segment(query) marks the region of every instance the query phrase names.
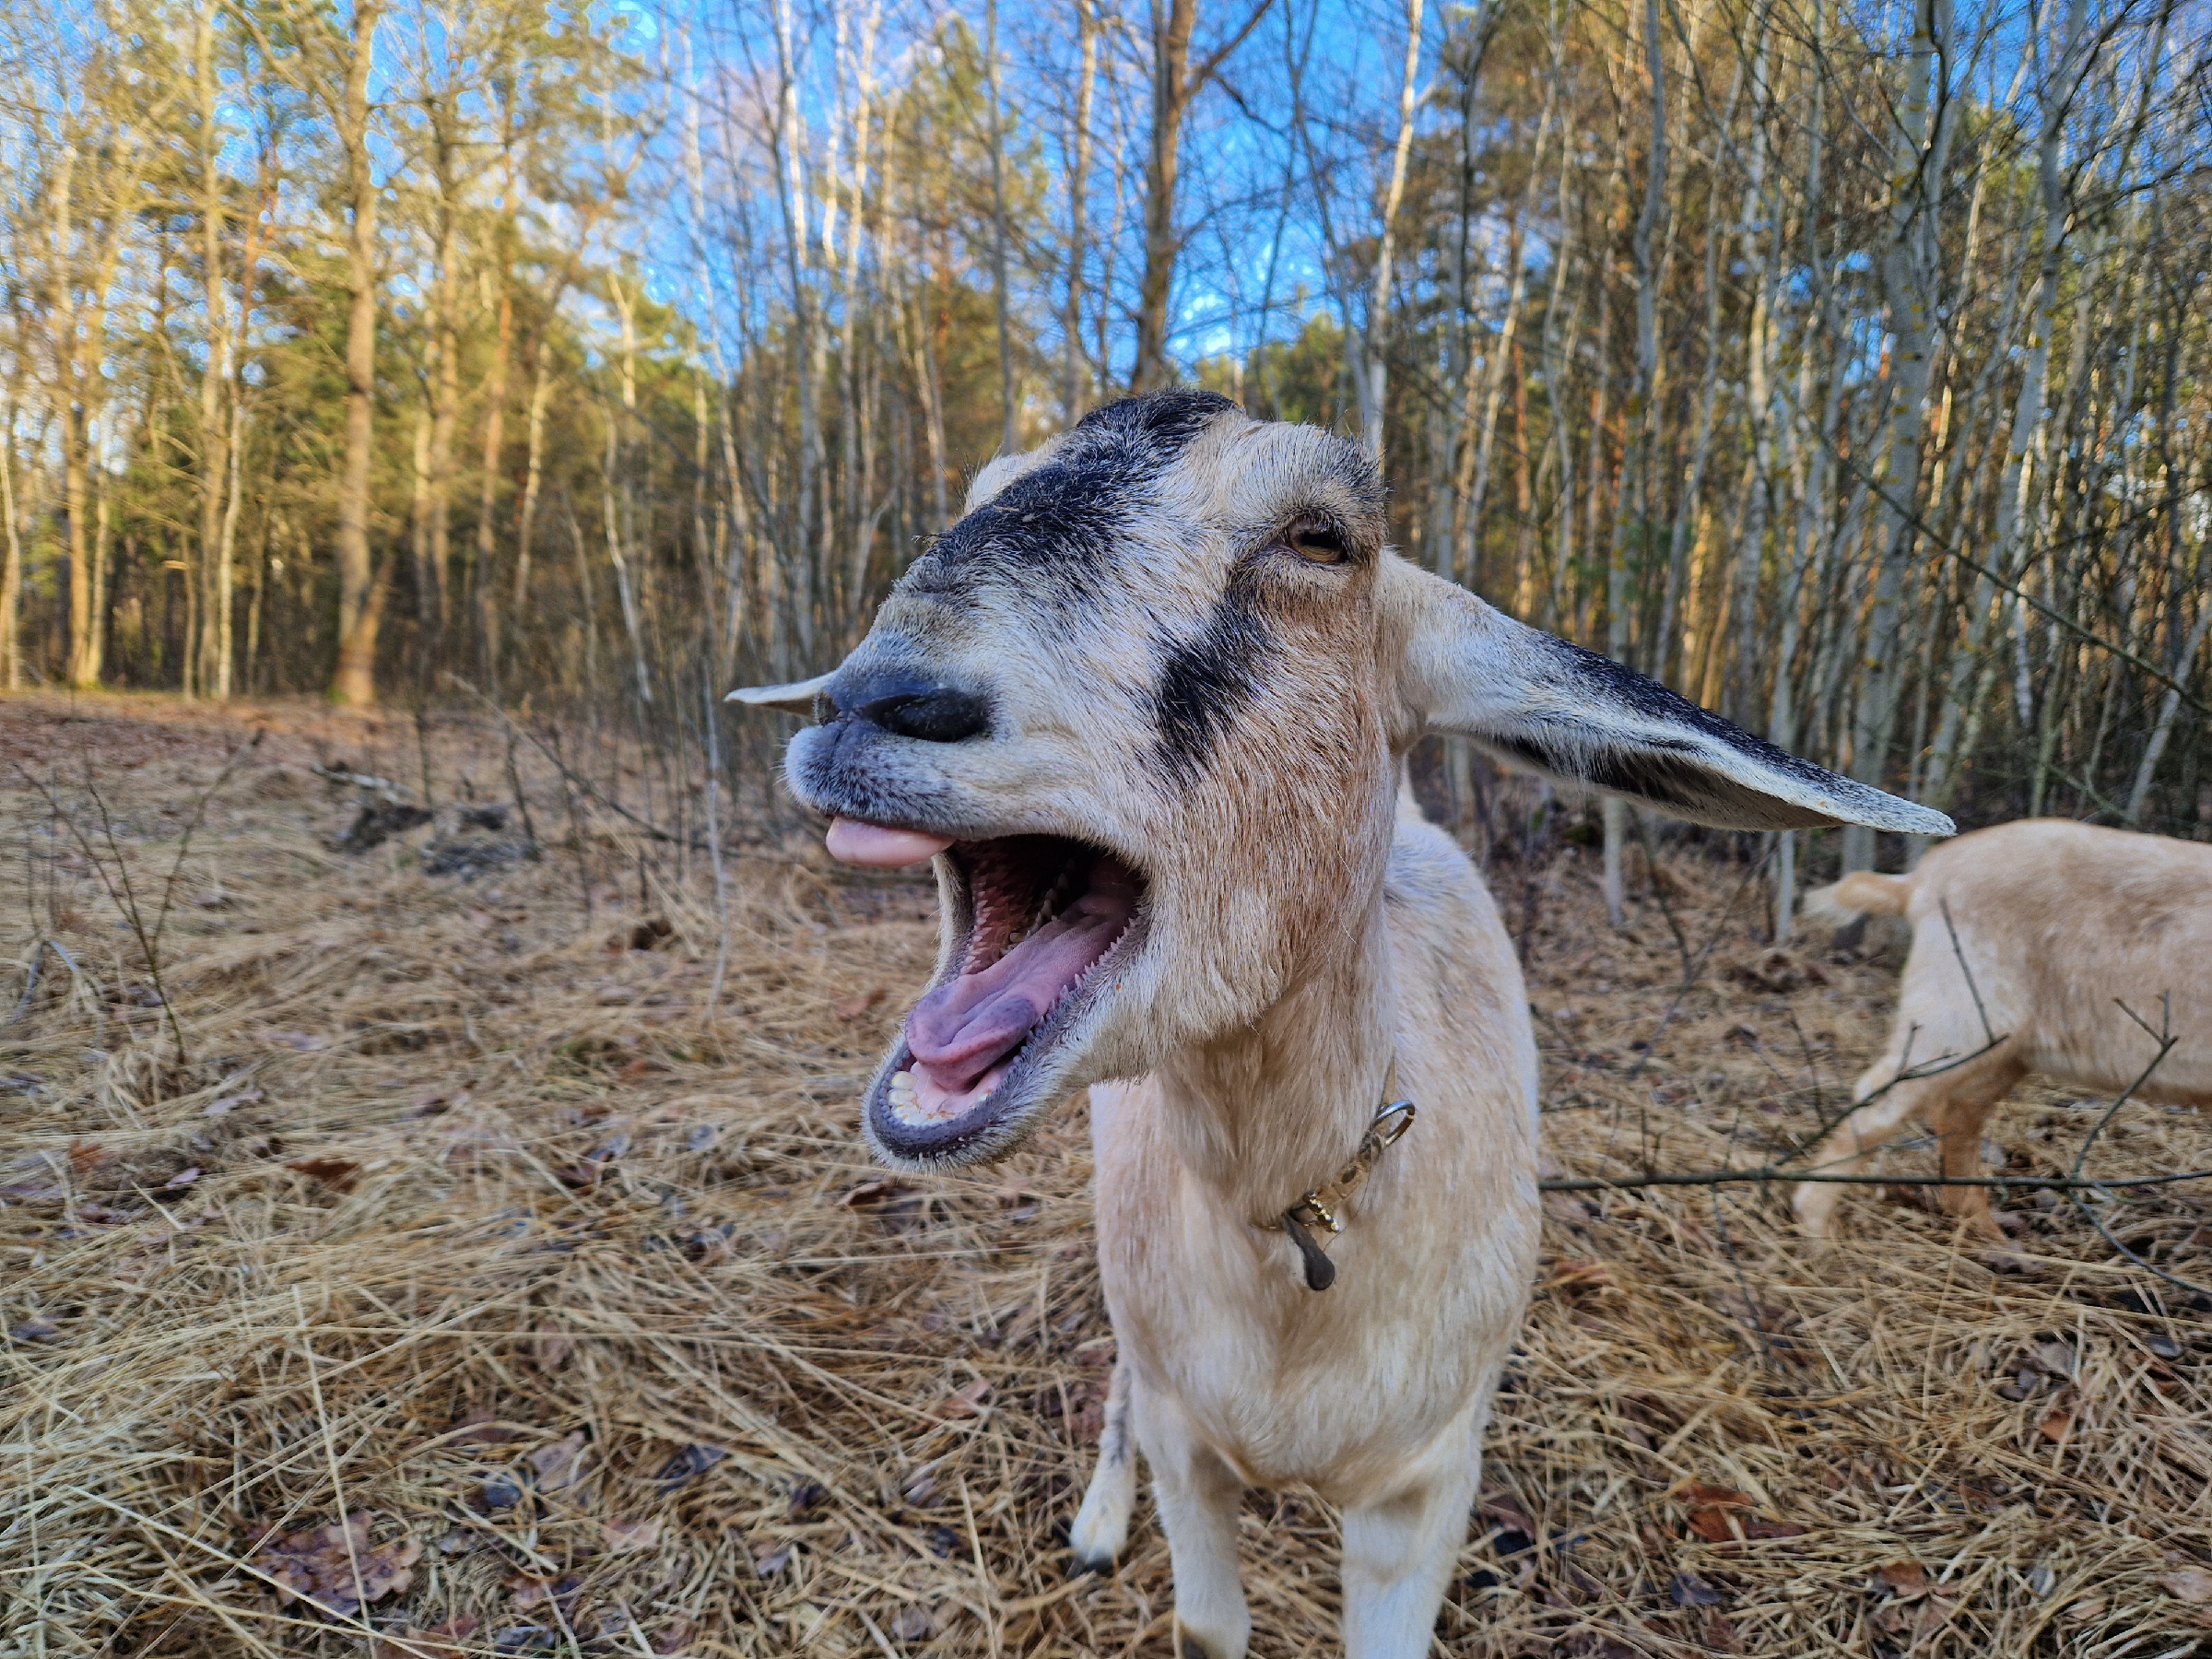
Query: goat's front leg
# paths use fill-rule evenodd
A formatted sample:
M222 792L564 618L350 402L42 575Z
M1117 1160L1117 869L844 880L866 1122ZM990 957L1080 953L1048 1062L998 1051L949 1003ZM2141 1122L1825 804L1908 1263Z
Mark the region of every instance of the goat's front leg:
M1179 1659L1244 1659L1252 1625L1238 1571L1236 1518L1243 1484L1233 1469L1204 1441L1179 1406L1130 1378L1137 1434L1154 1476L1157 1505L1170 1544L1175 1599L1175 1634Z
M1099 1459L1080 1509L1071 1527L1070 1539L1077 1571L1109 1572L1125 1545L1135 1494L1135 1450L1130 1423L1131 1370L1126 1360L1117 1359L1111 1379L1099 1448Z
M1488 1406L1473 1414L1472 1426L1447 1436L1417 1480L1383 1501L1346 1509L1343 1515L1343 1626L1347 1659L1418 1659L1429 1651L1438 1613L1458 1552L1467 1535L1469 1512L1478 1487L1481 1431Z

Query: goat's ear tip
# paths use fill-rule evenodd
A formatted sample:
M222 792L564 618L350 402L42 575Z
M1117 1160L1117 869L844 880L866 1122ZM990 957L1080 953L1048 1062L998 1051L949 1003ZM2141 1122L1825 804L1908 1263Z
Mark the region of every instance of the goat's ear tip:
M1878 794L1877 809L1868 810L1863 802L1853 806L1837 806L1833 808L1839 822L1866 824L1877 829L1936 838L1946 838L1957 835L1957 826L1947 815L1914 802L1884 794Z
M826 674L808 680L795 683L738 688L727 692L724 700L750 707L782 711L805 714L812 711L815 698L831 677Z

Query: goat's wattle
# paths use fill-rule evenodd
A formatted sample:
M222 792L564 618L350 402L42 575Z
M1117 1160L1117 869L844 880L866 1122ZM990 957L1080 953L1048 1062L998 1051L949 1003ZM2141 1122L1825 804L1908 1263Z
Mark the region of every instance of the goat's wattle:
M965 1096L974 1096L996 1068L1021 1045L1127 928L1140 897L1137 880L1119 861L1101 855L1090 869L1088 887L1073 902L989 965L947 982L924 998L908 1017L907 1036L921 1105L931 1116Z

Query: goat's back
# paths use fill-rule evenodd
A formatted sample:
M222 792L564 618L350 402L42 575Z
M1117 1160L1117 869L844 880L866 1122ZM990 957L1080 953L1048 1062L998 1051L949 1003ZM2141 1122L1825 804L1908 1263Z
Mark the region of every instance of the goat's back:
M2148 1099L2212 1103L2212 846L2061 820L2030 818L1971 833L1930 851L1913 874L1906 912L1915 934L1900 987L1900 1030L1917 1020L1932 1038L1980 1046L1982 1013L1971 1008L1975 992L1994 1034L2010 1037L2024 1065L2057 1078L2105 1089L2124 1087L2148 1064L2158 1046L2128 1013L2157 1029L2169 1018L2180 1041L2141 1092ZM1971 993L1959 970L1962 958L1972 978Z

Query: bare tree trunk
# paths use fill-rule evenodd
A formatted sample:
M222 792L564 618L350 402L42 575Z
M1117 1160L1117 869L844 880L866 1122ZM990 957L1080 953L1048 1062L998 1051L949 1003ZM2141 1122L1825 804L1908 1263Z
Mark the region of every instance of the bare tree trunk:
M366 706L376 701L374 671L377 639L388 582L373 564L368 537L375 384L377 191L369 145L368 83L382 0L354 0L344 62L345 78L336 111L338 134L347 162L347 197L351 218L347 244L347 409L345 455L339 492L337 548L339 652L331 689L333 701Z
M1092 111L1099 51L1097 0L1075 0L1080 65L1071 143L1071 168L1068 182L1070 224L1064 312L1064 420L1071 427L1081 416L1086 382L1081 335L1087 195L1090 161Z
M1418 98L1418 81L1424 0L1406 0L1407 38L1398 104L1398 129L1380 217L1379 242L1359 355L1358 387L1364 439L1369 453L1380 461L1383 453L1388 370L1387 357L1397 218L1405 189Z
M1883 472L1880 547L1866 643L1867 664L1861 682L1853 724L1850 775L1877 787L1883 781L1904 673L1899 623L1904 576L1912 548L1936 317L1936 212L1946 176L1945 150L1953 108L1947 83L1955 60L1951 0L1914 0L1914 29L1893 151L1889 243L1882 265L1898 369ZM1847 825L1842 835L1842 868L1847 872L1872 868L1875 852L1874 830ZM1930 133L1930 79L1937 72L1947 77L1942 104Z
M1644 198L1630 239L1637 285L1636 382L1624 416L1624 450L1607 576L1607 654L1625 663L1630 644L1629 540L1632 512L1639 498L1648 501L1652 447L1653 398L1659 368L1653 239L1664 213L1667 159L1666 99L1658 0L1645 0L1643 29L1652 124ZM1608 794L1604 804L1603 886L1608 919L1617 929L1624 924L1624 862L1627 803Z
M241 403L232 398L228 442L228 489L219 538L212 595L214 617L213 639L215 662L211 690L216 700L228 701L233 691L233 602L235 538L241 503L244 410Z
M1006 222L997 36L997 0L986 0L985 83L989 102L987 135L993 189L993 274L1003 422L1002 453L1011 455L1018 450L1012 355L1007 315Z
M1508 295L1498 335L1485 355L1483 408L1476 444L1464 456L1463 466L1471 468L1471 477L1463 473L1457 563L1470 584L1477 580L1480 525L1491 476L1496 433L1509 367L1518 362L1518 331L1527 287L1525 238L1537 204L1546 144L1557 104L1557 83L1547 76L1546 96L1532 150L1527 183L1509 240L1508 256L1512 269ZM1515 372L1516 409L1525 411L1525 383ZM1527 458L1524 446L1518 462L1524 475ZM1524 447L1527 434L1524 419L1519 423ZM1516 586L1516 607L1526 606Z
M6 518L5 566L0 568L0 678L9 691L21 689L21 655L19 635L19 611L23 562L18 513L14 485L16 443L15 439L16 404L12 395L0 403L0 511Z
M504 422L513 329L512 296L502 266L496 268L492 279L498 288L497 318L492 363L487 372L484 441L472 582L476 591L483 663L495 682L500 657L500 618L495 583L496 559L495 516L504 441Z
M1175 373L1168 354L1173 270L1182 244L1176 225L1182 131L1191 102L1265 14L1272 0L1261 0L1239 29L1194 69L1189 64L1198 14L1198 0L1152 0L1151 125L1147 161L1144 215L1144 265L1139 283L1134 390L1148 391L1171 383Z
M198 570L188 578L198 584L201 602L194 659L198 671L184 686L186 695L211 695L217 677L217 587L223 509L230 468L227 453L228 429L222 396L230 380L228 360L230 336L223 246L227 213L223 178L218 166L220 91L212 55L218 10L212 0L200 0L194 7L191 43L193 88L198 126L196 153L203 302L206 318L206 360L200 378L198 404Z

